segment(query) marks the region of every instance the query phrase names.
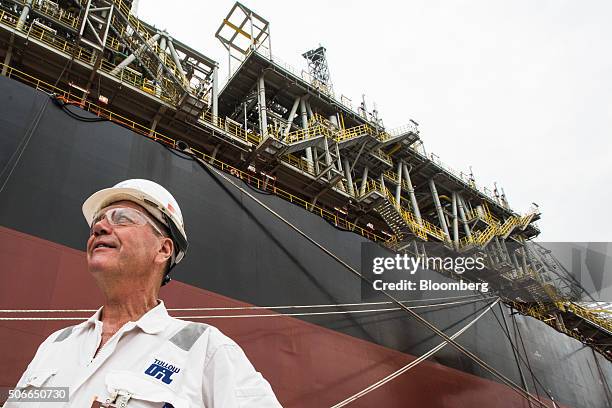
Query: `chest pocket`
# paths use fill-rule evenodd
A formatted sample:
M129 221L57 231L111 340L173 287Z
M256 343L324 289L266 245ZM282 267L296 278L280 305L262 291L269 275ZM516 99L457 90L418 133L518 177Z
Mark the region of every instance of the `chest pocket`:
M189 408L188 401L180 397L174 392L162 384L149 380L129 371L111 371L106 375L105 380L107 391L112 394L118 391L128 391L132 396L128 403L126 408L163 408L167 402L175 408Z

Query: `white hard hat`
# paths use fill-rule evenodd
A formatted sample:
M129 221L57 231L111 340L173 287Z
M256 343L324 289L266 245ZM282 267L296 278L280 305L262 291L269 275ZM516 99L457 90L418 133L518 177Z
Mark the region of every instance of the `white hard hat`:
M179 205L170 192L160 185L152 181L144 179L129 179L121 182L110 188L103 189L93 194L83 203L82 210L87 223L91 226L94 217L99 210L115 202L124 200L131 201L143 207L156 219L168 228L175 246L175 255L171 266L180 262L186 253L188 245L182 214Z

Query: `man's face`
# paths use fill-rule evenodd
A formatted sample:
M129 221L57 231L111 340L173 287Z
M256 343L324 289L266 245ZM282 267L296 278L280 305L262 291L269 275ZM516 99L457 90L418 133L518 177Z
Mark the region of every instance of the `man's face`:
M127 225L123 226L112 225L105 216L92 226L92 232L87 243L87 254L88 268L96 280L109 283L113 280L133 280L150 279L153 268L160 259L160 250L164 253L164 246L168 246L169 239L160 236L150 224L140 225ZM129 207L137 210L150 219L153 219L144 208L130 201L118 201L104 208L101 212L120 207Z

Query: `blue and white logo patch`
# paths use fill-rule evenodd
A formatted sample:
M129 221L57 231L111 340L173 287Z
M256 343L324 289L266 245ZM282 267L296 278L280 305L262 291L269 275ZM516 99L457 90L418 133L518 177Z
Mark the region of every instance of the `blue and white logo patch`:
M174 380L171 378L173 374L180 372L180 368L176 367L161 360L155 359L153 363L146 369L144 373L157 379L160 380L166 384L169 384Z

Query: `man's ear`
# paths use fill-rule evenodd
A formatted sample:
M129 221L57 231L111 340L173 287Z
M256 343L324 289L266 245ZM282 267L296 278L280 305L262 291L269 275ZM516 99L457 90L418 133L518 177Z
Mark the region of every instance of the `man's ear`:
M166 237L161 239L157 258L159 259L159 263L165 264L167 260L171 258L174 251L174 245L172 239Z

